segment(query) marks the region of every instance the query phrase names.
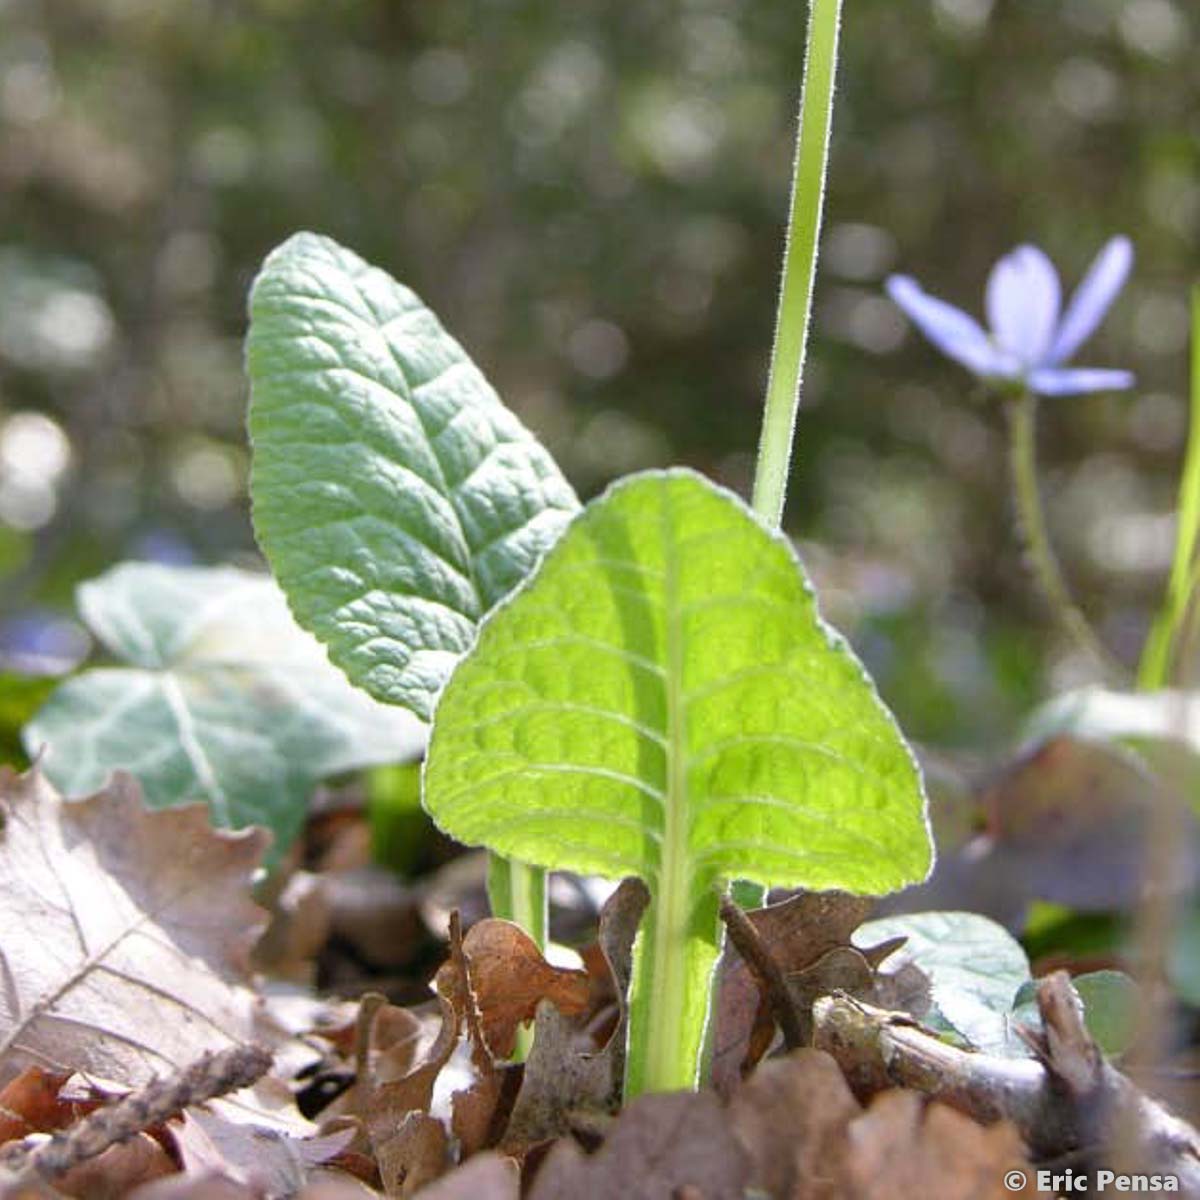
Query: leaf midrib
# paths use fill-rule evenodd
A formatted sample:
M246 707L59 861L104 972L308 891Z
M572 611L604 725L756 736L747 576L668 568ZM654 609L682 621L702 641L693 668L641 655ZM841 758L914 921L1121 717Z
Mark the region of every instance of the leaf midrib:
M666 787L662 813L663 825L660 866L652 883L652 898L648 918L653 922L648 1045L669 1053L673 1049L671 1036L687 984L686 957L682 952L693 902L687 790L687 731L686 706L682 692L683 634L679 619L679 585L677 556L671 521L670 488L662 486L659 512L661 541L664 549L663 600L667 731ZM658 1068L648 1064L647 1073L658 1078Z

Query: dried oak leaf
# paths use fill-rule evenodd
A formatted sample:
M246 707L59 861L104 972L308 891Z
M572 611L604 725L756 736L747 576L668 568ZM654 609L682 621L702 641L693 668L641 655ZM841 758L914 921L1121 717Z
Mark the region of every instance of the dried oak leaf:
M54 1181L54 1189L63 1195L85 1200L120 1200L136 1187L174 1174L177 1168L161 1143L148 1133L142 1132L127 1140L112 1146L96 1157L81 1164Z
M450 924L450 960L439 969L435 981L442 1021L436 1037L424 1054L377 1000L364 1001L358 1053L359 1069L354 1091L354 1110L363 1117L387 1196L409 1196L418 1187L438 1177L449 1164L449 1137L443 1122L429 1115L435 1083L459 1046L465 1029L470 1043L472 1066L485 1078L493 1064L483 1040L480 1017L469 981L469 969L457 914L452 914ZM396 1055L372 1055L370 1048L376 1039L382 1018L401 1031Z
M199 1175L179 1174L140 1188L129 1194L128 1200L274 1200L269 1194L259 1189L212 1172ZM368 1200L381 1194L352 1178L314 1171L315 1179L301 1191L290 1195L290 1200Z
M494 1148L505 1133L524 1073L520 1064L500 1063L481 1071L476 1067L472 1082L466 1087L454 1092L451 1097L451 1129L458 1143L460 1159L466 1159L484 1150Z
M349 1146L356 1136L357 1126L353 1123L312 1136L296 1136L285 1131L235 1120L208 1106L194 1106L183 1113L181 1120L168 1122L168 1130L187 1173L214 1172L271 1196L291 1196L304 1187L310 1169L333 1159Z
M742 1200L749 1180L750 1160L734 1136L726 1108L713 1092L697 1093L672 1093L642 1096L626 1107L599 1151L588 1157L573 1140L564 1139L555 1144L534 1179L530 1200L657 1200L692 1193L709 1200Z
M880 1093L864 1113L834 1059L823 1051L803 1049L761 1065L735 1092L729 1106L729 1121L751 1161L750 1187L761 1194L793 1200L996 1200L1011 1193L1003 1182L1007 1172L1028 1167L1017 1129L1006 1121L985 1127L943 1104L929 1102L919 1092L895 1090Z
M445 1131L440 1122L428 1116L435 1084L441 1071L449 1061L460 1040L462 1017L451 1001L439 994L442 1022L435 1041L423 1057L399 1077L376 1076L379 1059L367 1064L365 1077L361 1074L354 1086L351 1111L362 1115L387 1195L399 1195L411 1171L423 1169L436 1150L444 1159L446 1140ZM441 1134L440 1149L431 1147L435 1135L428 1126L436 1125ZM408 1051L401 1050L401 1060Z
M474 1156L463 1165L449 1172L428 1186L421 1192L419 1200L520 1200L520 1173L516 1161L495 1152L488 1151Z
M388 1197L409 1197L444 1174L449 1164L450 1144L446 1128L440 1120L421 1112L410 1112L378 1150L379 1170L385 1193Z
M597 1048L590 1026L557 1010L550 1002L542 1002L537 1012L534 1044L525 1066L523 1081L504 1137L503 1149L521 1155L533 1144L569 1133L571 1113L579 1111L615 1111L619 1104L624 1071L626 1000L631 974L632 951L640 921L649 901L649 892L641 879L627 878L604 904L599 917L598 942L604 974L594 990L615 998L619 1016L605 1045Z
M332 924L327 883L321 876L302 870L295 870L283 881L276 896L272 896L269 925L253 951L254 969L268 973L275 980L285 979L303 985L315 983L318 955L329 939Z
M587 972L556 967L547 962L532 939L515 923L490 917L472 926L463 940L462 948L467 964L470 986L481 1021L483 1041L494 1057L507 1059L513 1053L518 1027L533 1020L539 1001L549 1000L565 1015L580 1014L587 1006L591 992Z
M0 1145L36 1132L50 1132L64 1127L72 1122L79 1113L79 1106L60 1098L60 1091L70 1076L65 1072L49 1072L33 1065L25 1069L0 1091Z
M7 985L0 992L0 1083L30 1065L81 1071L131 1087L191 1063L205 1053L252 1039L255 997L243 984L249 949L262 928L264 915L249 897L249 882L268 841L264 831L220 832L211 829L204 804L154 812L146 808L135 780L119 772L103 790L83 800L65 802L35 768L22 776L0 771L0 959Z
M196 1175L178 1174L138 1188L130 1194L129 1200L263 1200L261 1191L215 1173L210 1172Z
M771 955L796 997L820 995L822 987L844 987L851 976L861 981L862 975L852 968L870 969L851 942L851 936L871 911L874 900L839 892L802 892L788 900L746 913L765 950ZM767 983L729 946L721 961L715 1016L715 1038L711 1080L719 1092L727 1097L770 1047L775 1028L766 992ZM828 958L833 951L851 951L856 961L848 967L845 953ZM796 978L823 962L826 970L818 969L806 978Z
M1008 1121L984 1127L944 1104L929 1103L917 1092L896 1090L876 1096L867 1112L850 1123L841 1171L847 1200L999 1200L1014 1195L1037 1196L1019 1135ZM1006 1175L1020 1169L1028 1179L1020 1190L1010 1189L1005 1182Z
M820 1050L799 1049L786 1056L763 1063L737 1090L730 1103L730 1121L736 1136L752 1162L751 1186L767 1195L794 1200L836 1200L842 1193L835 1165L844 1158L848 1124L862 1112L834 1058Z
M464 1157L496 1143L513 1100L518 1075L495 1060L512 1054L519 1024L532 1018L538 1002L546 998L568 1013L583 1011L591 992L586 972L551 967L522 929L508 922L492 919L481 921L463 937L457 914L451 914L449 959L434 978L441 1012L441 1029L423 1057L405 1058L403 1075L385 1056L359 1053L360 1067L351 1109L363 1115L388 1195L407 1195L442 1172L448 1164L449 1132L429 1114L435 1084L453 1057L464 1083L450 1094L450 1125ZM382 1009L368 1019L367 1045L371 1044ZM467 1053L454 1056L461 1045Z

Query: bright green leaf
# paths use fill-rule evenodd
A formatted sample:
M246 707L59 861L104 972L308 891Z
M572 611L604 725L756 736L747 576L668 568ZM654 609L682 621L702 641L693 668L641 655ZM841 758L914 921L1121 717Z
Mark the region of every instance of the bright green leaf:
M296 626L277 587L267 577L229 568L190 568L133 563L121 565L78 589L80 614L106 648L129 667L88 670L60 685L24 732L31 754L45 746L44 768L53 783L68 794L98 790L112 769L125 768L139 778L149 803L158 808L205 799L217 824L234 827L260 823L275 832L277 854L299 832L313 786L324 777L366 765L415 757L424 741L424 729L410 714L377 703L350 685L330 663L320 645Z
M523 588L483 623L477 645L458 667L440 701L425 771L425 801L435 820L454 837L535 864L615 877L641 875L655 897L644 931L640 994L655 997L650 1020L676 1022L688 1005L702 1012L716 943L714 885L724 879L879 893L923 879L932 857L919 772L893 720L847 645L820 620L806 578L788 542L767 530L739 500L689 471L650 472L622 481L585 509ZM694 1078L696 1045L687 1046L689 1060L677 1087ZM653 1065L651 1087L670 1084Z
M458 656L471 645L479 618L523 579L577 508L577 501L549 455L501 402L483 376L416 295L328 238L299 233L270 254L252 290L248 361L252 390L250 413L253 515L257 537L301 625L315 634L351 680L377 697L429 719L435 697Z
M1017 992L1030 976L1030 964L1020 944L999 924L977 914L965 912L930 912L877 919L859 926L854 941L865 947L902 935L909 940L888 959L888 968L912 961L930 980L935 1026L942 1022L982 1052L1012 1053L1010 1015Z
M24 763L24 749L20 738L21 730L59 683L59 677L47 675L22 675L14 672L0 671L0 762L11 764Z

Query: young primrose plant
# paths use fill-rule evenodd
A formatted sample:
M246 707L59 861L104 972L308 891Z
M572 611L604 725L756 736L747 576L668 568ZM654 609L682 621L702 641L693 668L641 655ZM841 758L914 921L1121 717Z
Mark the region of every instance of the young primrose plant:
M248 365L251 378L252 494L255 531L300 624L316 635L354 684L433 723L423 779L426 809L449 835L493 850L493 909L544 936L544 869L644 878L652 895L635 951L625 1094L690 1087L699 1079L718 938L718 890L737 880L744 895L775 885L882 893L924 879L933 859L919 770L894 721L847 645L821 621L801 565L777 526L783 503L804 354L827 156L840 0L813 0L781 306L755 491L755 510L690 471L648 472L622 480L582 510L549 455L504 407L475 366L414 294L329 239L299 234L270 255L252 291Z
M301 233L270 255L252 291L249 349L254 519L260 541L300 623L315 633L354 683L433 722L424 775L424 803L436 822L456 839L498 852L492 901L499 913L542 931L542 868L643 878L653 894L636 954L630 1025L628 1094L692 1086L697 1081L718 936L717 889L730 880L880 893L923 879L932 859L919 772L893 720L852 652L822 621L791 545L737 498L689 471L650 472L624 479L582 511L547 453L504 407L463 352L414 294L328 239Z

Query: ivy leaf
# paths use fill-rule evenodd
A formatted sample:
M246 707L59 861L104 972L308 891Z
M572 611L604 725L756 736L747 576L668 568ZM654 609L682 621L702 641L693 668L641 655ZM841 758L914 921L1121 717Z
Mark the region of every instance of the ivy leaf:
M579 505L549 454L503 405L484 377L416 295L328 238L298 233L269 256L252 289L248 365L251 380L252 500L257 537L301 625L315 634L352 681L378 698L429 719L435 697L456 660L472 643L477 622L530 571Z
M923 1019L929 1025L956 1033L979 1050L1006 1055L1014 1052L1009 1020L1018 991L1030 978L1030 966L1024 950L1006 929L988 918L969 912L930 912L878 919L859 926L854 939L861 947L902 936L908 940L889 959L889 966L912 962L929 978L934 1010Z
M664 1020L703 1024L706 986L716 947L714 883L727 879L878 894L924 878L932 860L919 772L895 724L848 646L822 622L803 572L787 541L767 531L739 500L689 471L647 472L622 481L585 509L519 592L483 623L477 645L457 669L440 700L425 770L425 801L432 816L451 836L536 865L618 877L636 873L649 883L654 901L643 935L643 995L652 994Z
M367 765L414 757L421 749L425 731L409 714L376 703L349 684L328 661L320 645L296 626L278 589L268 577L230 568L198 568L127 562L79 588L79 612L101 643L128 666L88 670L62 684L26 728L23 740L32 755L45 747L44 772L61 791L73 795L100 788L114 769L126 769L140 780L150 806L164 808L196 800L207 801L216 824L233 828L257 823L273 830L277 855L301 828L311 790L321 778Z
M1141 999L1137 985L1126 973L1109 968L1074 976L1071 984L1083 1005L1085 1024L1104 1054L1115 1056L1125 1053L1133 1042L1137 1029L1137 1019ZM1012 1019L1034 1030L1041 1030L1042 1022L1036 999L1036 982L1030 979L1020 990L1014 1000Z

